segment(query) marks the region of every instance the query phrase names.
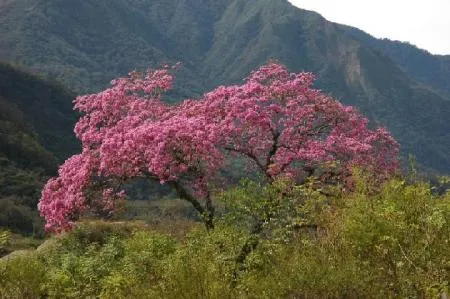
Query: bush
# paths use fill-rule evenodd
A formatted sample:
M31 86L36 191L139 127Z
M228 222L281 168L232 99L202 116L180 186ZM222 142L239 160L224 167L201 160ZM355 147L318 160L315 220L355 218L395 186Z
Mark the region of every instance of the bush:
M382 187L373 186L366 180L360 179L354 192L326 197L310 190L308 185L291 188L284 181L263 187L249 182L223 195L227 214L210 233L203 228L195 227L182 239L155 232L141 222L116 222L86 221L78 224L72 232L63 234L48 241L34 253L19 253L0 260L0 296L11 298L196 298L357 298L410 297L435 298L449 290L450 270L450 194L434 194L427 183L408 183L399 179L392 180ZM238 258L249 241L257 239L257 243L240 263ZM264 220L263 230L256 233L251 229L258 218ZM270 207L270 217L264 218L263 210ZM233 200L234 206L227 205L227 199Z
M45 272L46 274L45 265L32 253L25 251L16 254L12 257L0 259L0 298L15 298L19 299L26 298L38 298L42 296L41 287L45 280Z
M450 192L442 196L433 195L429 184L419 183L410 186L402 180L393 180L382 188L378 194L368 195L363 192L357 192L346 198L345 206L337 215L341 221L335 227L340 224L340 231L335 235L349 245L350 252L358 259L363 269L370 274L369 283L373 286L377 286L380 290L384 289L389 296L410 297L436 297L440 292L448 291L450 279Z
M235 260L245 241L246 235L232 228L219 225L214 231L207 233L202 229L193 231L187 238L184 245L179 247L175 254L168 257L164 263L164 276L160 284L160 287L155 294L159 298L236 298L236 292L232 289L233 272L236 265Z
M98 221L83 223L76 227L72 233L62 236L54 250L47 251L43 258L47 269L47 277L44 289L50 298L78 298L91 297L112 298L122 298L132 295L137 295L144 287L150 287L159 275L159 264L165 255L169 254L175 250L175 242L169 237L150 232L146 227L139 223L105 223Z
M422 297L432 298L449 291L450 273L450 200L450 193L440 196L432 194L430 186L423 183L408 185L402 180L392 180L377 192L373 193L366 182L360 183L358 190L348 195L337 198L322 207L321 212L316 215L318 226L315 235L303 234L288 245L279 247L280 251L273 258L269 267L260 268L264 271L247 271L241 282L249 292L248 297L267 297L271 298L288 297L300 298L345 297ZM267 255L269 251L259 247L258 254Z

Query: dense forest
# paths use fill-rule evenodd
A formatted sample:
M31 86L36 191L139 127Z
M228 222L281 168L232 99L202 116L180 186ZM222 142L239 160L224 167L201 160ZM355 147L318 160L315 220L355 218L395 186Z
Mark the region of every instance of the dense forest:
M73 112L71 101L75 95L64 88L6 64L0 64L0 159L1 163L0 174L0 226L8 228L17 233L36 234L42 234L42 226L36 212L36 207L43 184L48 177L55 175L59 163L78 150L79 146L72 132L76 117Z

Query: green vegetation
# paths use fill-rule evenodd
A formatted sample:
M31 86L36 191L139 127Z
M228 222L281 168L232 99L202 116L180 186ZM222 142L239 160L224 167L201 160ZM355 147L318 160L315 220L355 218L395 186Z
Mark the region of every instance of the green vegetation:
M381 187L370 186L369 180L359 179L354 192L343 193L333 188L318 192L309 187L312 182L302 186L293 186L287 182L280 182L264 187L252 182L244 182L241 186L220 195L225 213L214 231L207 233L201 225L193 223L183 234L173 234L161 229L168 226L149 226L141 222L114 222L86 221L79 223L72 232L53 237L33 251L23 251L0 259L0 296L7 298L264 298L349 298L418 297L435 298L450 290L450 193L438 195L433 193L429 185L421 182L409 183L401 179L394 179ZM246 245L256 240L258 244L248 251L244 259L239 259ZM264 219L260 230L254 231L255 224ZM325 197L323 193L335 195Z
M58 163L64 161L67 156L78 150L78 144L72 131L75 120L71 102L74 97L72 93L59 86L17 69L9 65L0 63L0 223L0 227L7 228L13 232L39 236L43 234L41 222L37 214L36 207L43 184L49 176L56 174Z
M131 197L147 201L128 201L124 213L111 222L85 220L77 224L74 230L44 240L45 235L36 208L43 182L56 173L57 165L79 149L72 130L76 119L71 106L76 94L53 82L58 80L80 93L94 91L104 87L110 79L126 73L131 69L181 61L184 65L177 75L176 89L164 100L173 102L187 96L196 96L217 85L237 82L251 70L274 57L294 71L305 70L318 73L318 87L328 90L346 104L355 105L376 124L386 125L402 146L403 154L413 153L426 170L450 173L450 124L444 121L450 116L449 85L449 56L434 56L407 44L375 39L355 29L331 23L314 13L296 9L285 0L157 1L142 0L52 1L13 0L0 2L0 59L16 65L0 63L0 298L367 298L434 298L450 293L450 206L449 179L434 183L437 187L412 179L395 178L382 186L375 186L361 174L353 192L334 186L313 189L314 180L297 187L287 181L278 181L268 186L246 179L239 187L217 194L218 218L214 231L206 232L191 207L180 201L166 199L174 196L167 190L140 182L129 186ZM18 66L45 75L47 80L20 70Z
M57 164L62 162L71 154L77 152L79 145L73 133L73 127L76 120L76 116L73 111L72 102L76 95L54 81L45 80L8 64L0 63L0 104L1 152L7 154L9 160L25 162L20 164L28 168L38 166L49 172L54 172ZM17 155L12 157L7 153ZM23 153L23 157L18 156Z
M386 39L377 39L358 29L353 27L341 26L344 30L365 44L380 51L391 59L410 74L415 79L440 91L450 93L450 55L433 55L428 52L408 43Z
M450 126L444 120L450 115L448 57L429 55L409 45L377 40L344 26L329 22L316 13L295 8L286 0L231 0L186 2L181 0L152 1L120 0L78 2L57 0L48 1L14 0L0 3L0 60L9 61L62 82L80 93L102 90L111 79L137 68L156 67L162 63L182 61L183 67L177 75L176 89L167 100L174 101L187 96L195 96L218 85L239 82L249 71L271 59L277 59L293 71L307 70L318 74L318 87L328 91L345 103L357 107L373 121L387 127L401 145L404 156L413 153L424 168L450 173L449 139ZM64 136L56 132L55 136Z

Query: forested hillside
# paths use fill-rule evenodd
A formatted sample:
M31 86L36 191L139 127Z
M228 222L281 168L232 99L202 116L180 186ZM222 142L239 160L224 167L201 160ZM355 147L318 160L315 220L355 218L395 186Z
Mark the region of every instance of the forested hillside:
M438 90L448 93L450 92L450 55L433 55L425 50L420 49L411 44L397 41L392 41L388 39L377 39L362 31L356 28L342 26L346 32L352 35L365 44L378 50L387 56L400 66L406 73L415 79Z
M316 13L299 9L284 0L234 0L208 1L200 0L118 1L76 1L62 0L42 1L15 0L2 2L0 12L0 59L18 63L29 69L59 80L80 93L95 91L106 86L111 79L136 68L141 70L149 66L157 67L163 63L183 62L183 66L177 75L176 90L171 94L170 101L176 101L186 96L191 97L220 84L239 82L249 71L271 59L277 59L294 71L304 70L314 72L318 78L317 85L348 104L355 105L375 123L387 126L400 142L404 156L414 154L420 164L429 169L450 173L450 158L448 152L450 146L449 125L445 120L450 112L450 101L448 97L448 57L432 56L409 45L376 40L356 30L329 22Z
M5 226L24 231L31 232L37 202L39 198L42 185L46 178L55 174L59 163L78 150L79 146L72 132L75 121L75 116L71 107L74 94L59 86L17 69L7 64L0 64L0 203L1 207L0 218L0 226Z

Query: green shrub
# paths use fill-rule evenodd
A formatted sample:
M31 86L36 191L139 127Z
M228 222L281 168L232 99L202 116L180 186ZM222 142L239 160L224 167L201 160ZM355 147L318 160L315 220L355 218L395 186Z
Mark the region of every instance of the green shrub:
M450 193L441 196L433 195L429 184L419 183L410 186L402 180L393 180L382 188L378 194L368 195L358 191L347 198L345 206L337 215L341 220L340 231L337 235L350 245L351 252L360 262L362 267L370 271L370 284L386 290L389 296L410 297L433 297L444 291L448 291L450 279Z
M228 227L219 226L213 232L207 233L202 229L194 231L187 237L185 244L178 249L174 255L168 256L164 263L164 276L160 284L160 288L156 290L155 295L160 298L235 298L234 290L231 287L233 272L235 268L235 259L245 241L245 235L235 229Z
M157 233L141 222L117 222L85 221L77 225L72 232L66 233L47 241L34 252L16 252L0 260L0 297L9 298L253 298L357 298L410 297L433 298L449 292L450 268L450 194L435 194L427 183L408 183L397 178L382 186L372 186L368 180L362 179L356 182L356 191L345 194L335 192L333 196L325 196L312 190L308 185L294 187L278 181L274 186L263 186L249 182L223 195L225 216L217 221L214 231L208 232L196 226L183 238L173 238L167 234ZM239 257L249 240L257 240L256 244L240 262ZM262 219L263 229L256 232L251 228Z
M7 248L9 244L10 240L11 234L9 231L0 229L0 256L3 256L6 252L7 254Z
M342 197L337 198L322 206L321 212L316 215L317 230L315 234L302 234L287 246L278 247L279 251L269 259L265 259L271 264L256 271L248 271L242 276L241 284L250 298L271 298L290 297L299 298L348 297L352 298L367 297L373 298L386 297L418 297L435 298L449 290L450 272L450 194L439 196L432 194L430 186L423 183L409 185L401 180L392 180L376 193L370 192L366 182L362 182L357 191ZM255 252L266 256L269 251L262 247Z
M133 295L137 297L144 287L151 287L161 276L159 263L165 256L175 251L176 242L169 237L152 232L140 223L108 223L97 221L81 223L71 233L61 236L56 247L46 252L43 258L47 268L46 279L44 289L50 298L83 298L87 297L122 298Z
M26 298L40 298L42 294L41 287L45 280L45 266L34 254L30 254L30 252L22 251L14 254L14 256L7 257L0 259L0 298L15 298L19 299Z

